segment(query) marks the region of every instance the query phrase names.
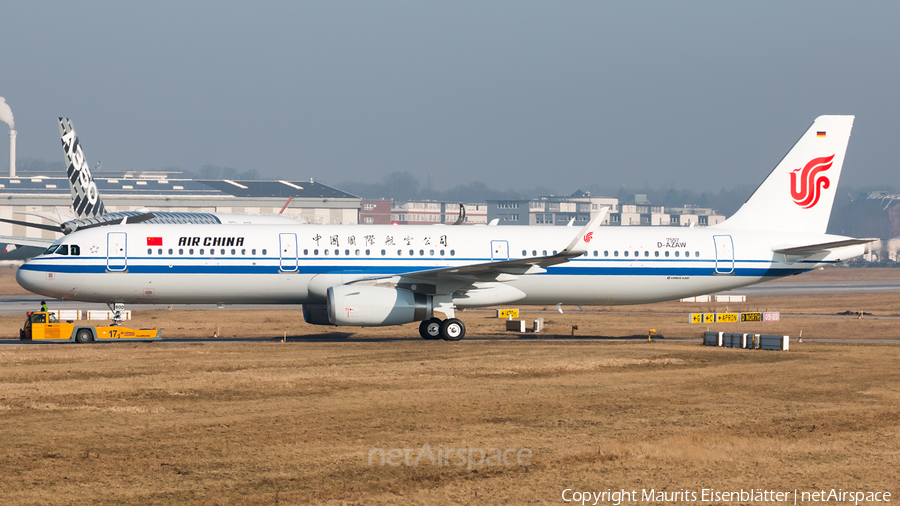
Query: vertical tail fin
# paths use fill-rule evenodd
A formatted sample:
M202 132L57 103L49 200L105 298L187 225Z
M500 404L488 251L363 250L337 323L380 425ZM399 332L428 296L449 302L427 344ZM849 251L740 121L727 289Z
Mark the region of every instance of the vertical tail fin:
M100 216L106 213L105 208L100 198L98 190L86 161L79 141L71 121L66 118L58 118L61 140L65 155L65 160L71 193L73 200L73 210L79 219L85 219Z
M716 227L737 229L818 233L825 233L830 216L854 119L854 116L832 116L819 116L810 127L741 208L731 217Z

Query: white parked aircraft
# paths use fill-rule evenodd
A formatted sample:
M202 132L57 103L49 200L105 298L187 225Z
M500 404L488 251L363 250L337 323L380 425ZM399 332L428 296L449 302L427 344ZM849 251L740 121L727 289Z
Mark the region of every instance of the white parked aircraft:
M296 220L283 216L212 213L150 211L146 210L115 212L107 212L101 198L72 123L69 119L59 117L58 123L72 198L73 219L60 223L56 226L31 223L23 221L0 218L0 222L8 223L68 234L76 230L114 224L144 222L153 223L236 224L275 224L284 225L299 224ZM53 239L0 236L0 243L5 242L14 247L6 249L11 252L17 246L27 246L46 247L53 243ZM32 213L51 221L55 221L52 215L41 213Z
M504 304L632 304L654 302L726 290L803 272L863 254L867 240L825 234L854 116L820 116L737 213L721 224L706 228L646 227L599 227L607 208L575 235L570 227L545 227L318 225L185 225L123 224L77 231L59 240L43 254L26 262L17 273L17 281L28 290L55 298L112 303L302 303L307 323L362 326L398 325L421 320L420 334L427 339L461 340L466 326L454 316L456 309ZM446 316L445 321L434 317L434 311Z

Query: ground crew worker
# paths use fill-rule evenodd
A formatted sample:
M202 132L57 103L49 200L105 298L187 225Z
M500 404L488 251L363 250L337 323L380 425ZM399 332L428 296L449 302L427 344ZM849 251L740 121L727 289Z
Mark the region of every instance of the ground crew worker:
M39 309L43 312L48 312L49 310L49 309L45 301L41 301L41 309Z

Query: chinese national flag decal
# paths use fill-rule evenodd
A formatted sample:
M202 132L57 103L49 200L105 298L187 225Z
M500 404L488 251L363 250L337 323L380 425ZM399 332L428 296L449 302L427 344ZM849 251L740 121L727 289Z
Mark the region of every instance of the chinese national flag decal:
M163 242L161 237L147 237L147 246L162 246Z

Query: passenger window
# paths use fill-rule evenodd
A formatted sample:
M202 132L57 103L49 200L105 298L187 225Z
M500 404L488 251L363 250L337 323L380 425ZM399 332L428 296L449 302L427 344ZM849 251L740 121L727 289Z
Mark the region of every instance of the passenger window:
M325 249L326 250L322 250L324 251L324 255L327 256L329 255L329 250Z
M318 249L314 249L313 252L313 253L316 257L317 255L318 257L319 251ZM255 253L255 250L254 251Z
M613 256L616 257L620 256L619 255L619 253L617 250L613 252Z
M627 257L629 256L629 252L628 251L624 251L623 254L623 256Z
M675 251L675 257L679 257L680 256L680 252L679 251Z
M450 255L453 256L455 256L455 250L450 249L452 250L450 250Z
M251 254L255 256L256 254L256 249L252 249L251 252ZM317 251L316 254L318 254Z
M262 249L262 255L266 255L267 254L267 250L266 249Z
M358 249L356 249L354 255L356 256L360 256L360 250Z
M695 253L695 257L699 257L700 255L699 251L696 251Z
M440 250L440 256L443 256L441 257L445 256L445 250Z
M201 256L205 255L205 249L200 248L199 253Z
M173 249L169 248L171 249L168 249L168 254L171 255L173 254Z
M645 257L649 257L649 251L645 251L644 254Z
M368 249L365 250L365 255L368 256L370 256L370 250Z
M385 256L386 254L386 250L382 249L381 252L381 256Z
M226 254L226 250L225 249L221 249L220 251L220 255L224 256Z
M535 250L532 251L532 256L536 256L535 257L537 256L537 251Z
M189 254L192 255L194 254L194 249L192 248L190 249L189 250Z
M523 257L527 256L527 251L525 250L522 251L522 255Z
M148 248L148 255L152 255L152 249L150 248Z
M608 250L605 250L604 253L604 257L608 257L609 255L609 254Z
M70 254L73 256L80 256L80 247L77 245L71 245Z
M349 256L350 254L350 250L348 249L349 250L345 250L345 256Z
M665 253L665 257L669 257L669 251L666 251Z
M246 249L242 249L241 252L241 254L242 256L246 254Z
M397 255L400 256L402 256L402 250L398 249L397 251Z
M419 254L421 255L419 256L424 256L424 250L420 250Z
M410 249L409 251L409 255L412 256L414 256L414 250Z
M655 251L654 254L655 257L659 257L659 251Z
M180 255L183 255L184 251L184 250L180 248L178 251L179 256Z
M163 255L163 250L164 249L160 248L158 250L158 255Z
M542 252L542 256L547 256L547 250L543 250Z

